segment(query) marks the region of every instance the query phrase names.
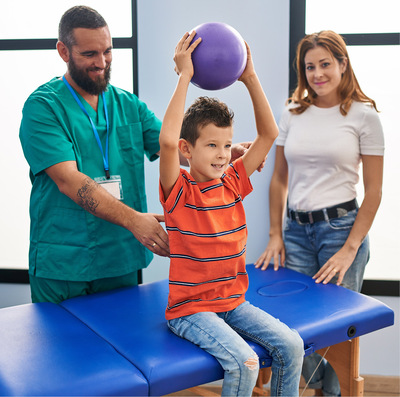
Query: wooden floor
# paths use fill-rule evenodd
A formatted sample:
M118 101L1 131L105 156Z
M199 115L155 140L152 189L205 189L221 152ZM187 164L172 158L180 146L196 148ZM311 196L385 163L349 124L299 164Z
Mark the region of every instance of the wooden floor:
M390 376L361 375L364 379L364 397L396 397L400 396L400 377ZM221 389L220 382L216 382L214 383L170 394L167 396L179 396L184 397L197 396L212 397L221 395ZM303 392L305 384L303 379L300 384L299 395L308 396L315 396L314 390L307 389ZM266 386L265 390L268 394L268 389Z

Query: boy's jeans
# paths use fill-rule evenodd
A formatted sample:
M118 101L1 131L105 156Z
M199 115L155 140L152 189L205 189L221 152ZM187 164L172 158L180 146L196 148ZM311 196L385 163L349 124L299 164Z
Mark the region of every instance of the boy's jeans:
M284 240L286 256L285 267L312 276L342 247L347 239L355 220L358 210L350 212L345 216L312 224L300 225L296 222L287 218L284 233ZM303 376L307 382L312 375L309 387L313 389L322 389L324 395L335 396L340 396L340 385L335 372L326 360L322 361L315 373L314 372L322 357L315 353L304 359ZM343 287L359 292L362 286L364 271L369 258L369 240L367 236L362 243L352 264L346 273L342 283ZM334 284L337 280L337 276L330 281Z
M271 396L297 396L299 391L299 383L304 352L303 342L298 333L260 309L246 302L231 311L221 313L201 312L168 321L169 327L175 334L192 342L211 354L218 360L225 372L222 390L222 396L251 396L256 382L259 370L259 361L255 353L245 341L242 336L253 341L266 348L269 352L273 360L272 365Z

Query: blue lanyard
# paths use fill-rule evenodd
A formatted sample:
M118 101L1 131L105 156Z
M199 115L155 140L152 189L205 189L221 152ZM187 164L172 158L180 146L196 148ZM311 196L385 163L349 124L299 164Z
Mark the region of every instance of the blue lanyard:
M63 80L65 84L71 93L81 109L88 117L92 127L95 138L102 154L105 173L106 173L106 178L110 180L109 166L108 155L109 149L108 151L109 137L109 122L106 101L104 92L102 92L102 96L107 129L105 154L104 154L102 145L100 139L99 135L93 121L77 95L73 89L64 76L63 75Z

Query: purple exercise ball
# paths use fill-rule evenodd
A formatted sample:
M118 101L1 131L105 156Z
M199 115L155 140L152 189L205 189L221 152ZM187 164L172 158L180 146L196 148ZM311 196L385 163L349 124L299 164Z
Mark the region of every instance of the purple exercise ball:
M234 28L229 25L224 23L215 22L201 24L194 28L196 34L193 40L194 42L200 36L202 40L192 54L194 73L191 82L195 85L203 89L210 90L218 90L227 87L235 82L241 75L246 67L247 59L247 52L244 40L241 36Z

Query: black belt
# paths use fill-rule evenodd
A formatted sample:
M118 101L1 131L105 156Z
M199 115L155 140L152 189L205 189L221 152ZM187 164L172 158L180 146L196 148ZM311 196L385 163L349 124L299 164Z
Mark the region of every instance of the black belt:
M299 224L311 224L325 220L326 220L325 213L328 219L332 219L341 217L347 215L348 211L352 211L358 208L356 199L320 210L314 211L295 211L288 209L287 215L290 219L295 221Z

